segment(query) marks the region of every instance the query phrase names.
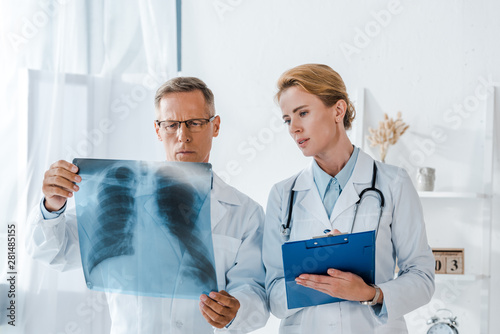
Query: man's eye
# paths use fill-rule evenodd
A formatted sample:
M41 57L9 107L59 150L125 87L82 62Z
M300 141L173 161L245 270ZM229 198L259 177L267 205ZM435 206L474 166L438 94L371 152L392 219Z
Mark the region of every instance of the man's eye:
M190 126L198 127L202 125L202 122L200 121L191 121L190 124Z
M173 122L171 123L165 123L165 128L167 128L172 129L177 128L178 124L179 123Z

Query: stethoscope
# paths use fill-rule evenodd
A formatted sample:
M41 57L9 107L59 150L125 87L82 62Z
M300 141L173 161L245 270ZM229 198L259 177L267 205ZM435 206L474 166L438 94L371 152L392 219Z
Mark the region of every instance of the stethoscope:
M376 180L377 174L377 168L375 162L373 164L372 180L371 187L363 189L359 195L359 200L355 203L354 212L353 222L349 233L352 233L356 220L359 205L360 205L364 198L369 196L376 197L379 201L379 212L377 225L376 232L375 236L377 237L378 231L383 210L385 204L385 200L383 195L381 191L375 187ZM291 231L291 220L293 208L295 193L294 188L297 177L294 181L291 187L291 191L289 203L288 208L288 212L287 223L281 225L280 230L282 238L286 241L289 239ZM324 233L330 232L330 230L325 230Z

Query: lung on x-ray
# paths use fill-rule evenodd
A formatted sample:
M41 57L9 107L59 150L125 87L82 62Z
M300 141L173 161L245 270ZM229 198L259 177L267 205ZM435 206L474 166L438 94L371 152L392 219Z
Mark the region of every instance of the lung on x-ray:
M147 296L198 299L200 294L217 290L217 284L211 230L210 207L210 192L212 185L212 171L210 163L124 161L120 160L76 159L72 162L79 167L79 174L82 178L80 189L75 195L80 247L83 269L87 286L94 290Z

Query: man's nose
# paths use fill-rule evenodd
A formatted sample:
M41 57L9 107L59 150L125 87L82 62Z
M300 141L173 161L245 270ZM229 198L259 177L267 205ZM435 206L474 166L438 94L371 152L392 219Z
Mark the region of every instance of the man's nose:
M190 142L191 140L191 133L188 128L186 124L187 123L181 123L179 126L178 130L177 128L177 137L180 143L181 142Z

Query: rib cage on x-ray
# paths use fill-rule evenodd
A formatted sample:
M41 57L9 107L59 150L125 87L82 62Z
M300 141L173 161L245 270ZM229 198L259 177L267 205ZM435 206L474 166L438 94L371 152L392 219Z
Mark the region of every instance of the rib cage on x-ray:
M132 161L120 161L89 159L78 159L74 162L79 166L82 179L79 192L75 194L80 244L85 277L89 288L104 291L160 296L174 296L184 298L197 298L200 292L206 293L217 288L215 265L211 235L210 210L211 168L209 164L156 163Z
M104 260L113 257L124 255L132 255L134 252L132 241L134 230L137 220L134 197L137 183L136 176L133 170L127 167L113 167L107 171L103 180L99 185L97 197L98 199L98 206L97 219L100 227L95 231L94 247L94 251L89 254L89 271L92 272L93 268Z
M158 208L159 216L164 218L163 223L170 233L177 237L181 244L182 250L190 255L189 262L189 266L184 267L188 274L198 278L204 285L211 286L215 286L215 270L212 263L206 258L208 253L205 246L198 237L199 232L195 224L201 208L202 203L199 198L195 198L196 191L192 186L185 182L179 182L179 180L168 177L175 170L163 169L156 172L157 180L157 188L156 199Z

